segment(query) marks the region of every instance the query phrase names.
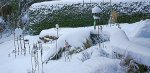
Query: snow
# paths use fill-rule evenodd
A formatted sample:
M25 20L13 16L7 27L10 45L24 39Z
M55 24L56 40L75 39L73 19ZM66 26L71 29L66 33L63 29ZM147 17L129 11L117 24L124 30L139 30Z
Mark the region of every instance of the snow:
M22 35L23 31L21 28L16 28L15 31L15 36L20 37L18 36Z
M134 1L132 0L112 0L112 2L129 2ZM73 2L77 2L75 1L79 2L82 2L82 0L62 0L60 1ZM91 0L93 2L104 2L102 1L106 2L110 2L110 0ZM148 1L150 0L133 0L135 1ZM84 0L86 2L90 2L90 0Z
M82 28L83 29L77 28L78 29L74 29L67 32L59 37L57 41L58 43L56 44L58 44L56 49L56 45L53 45L51 46L52 48L47 57L46 60L50 58L48 57L50 57L58 51L65 46L65 40L70 44L68 45L72 45L71 46L76 48L81 47L81 49L84 45L82 44L86 42L86 39L87 41L90 37L90 29ZM40 34L45 34L43 32Z
M4 23L4 21L2 17L0 15L0 24L3 23Z
M95 6L96 7L92 8L92 13L101 13L102 11L99 7Z
M110 43L113 47L117 48L116 47L118 48L114 50L117 51L119 47L119 50L122 49L125 51L129 52L131 53L127 53L136 59L138 62L140 59L140 63L145 64L150 66L149 61L150 61L150 57L149 53L150 49L146 47L138 45L134 43L133 43L130 41L129 40L125 33L126 32L124 32L121 30L117 28L113 29L115 28L110 29L114 32L110 32L111 36L110 37ZM142 59L143 58L145 59Z
M120 59L117 59L113 58L113 52L117 52L117 53L125 55L129 55L138 63L143 64L147 66L150 66L150 53L149 55L150 48L149 44L150 46L149 40L150 42L149 33L149 22L150 20L145 20L130 24L126 23L120 24L121 28L121 29L117 28L117 26L108 27L107 25L103 25L103 30L99 32L104 35L103 38L108 38L110 39L106 41L101 43L99 48L99 44L95 44L93 45L89 48L85 49L81 52L72 54L71 57L70 62L68 59L65 63L65 57L63 56L58 60L49 60L47 64L44 63L44 73L126 73L124 69L120 66ZM42 60L45 61L49 58L59 50L65 45L65 39L73 48L79 47L84 48L83 46L85 42L89 39L90 39L90 33L94 34L98 33L97 30L98 29L94 30L92 25L92 27L88 27L68 28L63 28L59 27L58 32L57 49L56 48L56 40L46 43L42 43L43 49L43 56ZM22 55L17 55L16 59L13 52L12 52L15 48L13 43L14 43L13 35L12 35L8 37L5 36L0 39L0 59L1 57L0 64L0 73L26 73L31 71L31 54L27 53L27 55L26 56ZM25 39L28 39L31 47L31 50L34 43L35 44L40 40L39 37L42 37L47 35L52 36L57 36L57 30L54 28L50 28L52 29L48 29L41 31L42 32L38 35L34 36L29 35L25 36ZM22 30L18 28L14 31L16 32L18 36L22 34ZM88 54L88 58L84 58L83 53L87 53ZM41 63L40 65L40 73L41 71ZM27 52L29 50L28 46L27 48ZM10 57L8 57L8 54L10 54ZM41 58L40 55L39 58Z
M93 18L96 19L100 19L100 17L94 15Z
M150 20L148 19L144 21L142 21L142 23L138 24L142 26L138 28L138 29L142 29L137 31L136 30L136 34L135 37L139 37L150 38ZM142 25L142 24L143 24L144 25Z
M30 15L26 14L22 17L22 22L23 24L27 24L29 21L29 16Z

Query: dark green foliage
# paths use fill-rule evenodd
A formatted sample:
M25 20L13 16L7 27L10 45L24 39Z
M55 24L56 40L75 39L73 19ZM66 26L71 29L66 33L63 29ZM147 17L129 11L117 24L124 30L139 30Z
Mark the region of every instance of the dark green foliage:
M33 29L30 31L32 31L31 34L37 35L44 29L54 28L52 27L56 26L51 23L52 22L47 21L43 21L38 24L31 26L29 27Z
M138 64L139 69L138 72L141 73L145 73L149 71L148 66L146 66L142 64Z
M150 19L150 17L147 13L137 12L138 13L134 13L130 15L124 14L120 15L117 20L119 24L120 23L133 23L141 20Z

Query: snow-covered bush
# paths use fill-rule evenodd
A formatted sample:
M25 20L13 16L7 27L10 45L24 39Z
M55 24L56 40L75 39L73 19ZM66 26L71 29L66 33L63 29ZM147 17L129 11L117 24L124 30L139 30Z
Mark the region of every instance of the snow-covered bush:
M55 37L57 36L53 36L45 35L47 36L39 37L40 41L41 40L45 43L51 41L51 42L59 38Z
M82 52L82 58L80 60L83 62L91 58L92 53L93 52L89 53L85 51L86 52Z
M99 35L95 34L96 33L91 33L90 36L91 39L93 44L101 43L104 42L109 41L109 36L108 35L103 33L102 31Z
M100 55L101 56L105 57L109 57L109 54L105 51L102 49L97 50L99 51Z
M135 60L130 60L130 61L129 65L127 69L127 73L138 73L138 69L139 69L138 65L133 61Z
M91 39L87 39L85 43L82 44L84 44L83 48L84 46L84 49L86 49L92 46L93 44Z
M92 26L93 24L93 16L91 12L91 9L95 6L97 6L101 8L102 9L101 18L102 18L98 23L99 25L103 24L107 24L107 23L109 19L109 11L110 13L109 3L105 2L107 3L99 3L101 4L95 3L90 3L92 4L85 3L83 7L82 3L76 4L66 5L60 4L54 5L50 3L48 5L43 3L43 5L41 2L41 7L35 4L30 7L30 26L30 31L34 34L39 34L43 29L52 28L53 26L53 24L62 24L59 26L66 27L77 27ZM150 14L149 16L150 10L149 3L141 2L135 2L129 3L119 2L121 3L116 3L112 4L113 11L114 9L119 15L117 19L117 23L133 23L141 20L142 19L146 19L150 18Z
M132 56L126 55L125 57L121 59L120 64L120 66L124 68L125 69L127 73L142 73L149 72L150 69L148 68L149 67L142 64L140 64L134 61L134 58L130 57Z

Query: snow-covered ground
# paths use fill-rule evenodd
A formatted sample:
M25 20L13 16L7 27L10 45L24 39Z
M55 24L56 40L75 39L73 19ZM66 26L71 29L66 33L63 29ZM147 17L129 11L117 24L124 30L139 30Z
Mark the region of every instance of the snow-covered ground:
M118 53L131 55L137 63L143 64L149 66L150 66L150 53L149 55L150 49L150 20L149 19L142 21L131 24L125 23L123 24L119 24L121 25L121 29L120 29L115 26L110 27L106 25L103 26L103 30L99 32L102 33L109 37L109 40L102 42L100 48L98 44L92 45L90 48L84 49L84 43L90 38L90 34L93 33L98 33L93 27L89 27L69 28L62 28L58 29L58 35L59 37L57 41L57 50L56 47L56 40L45 43L42 42L43 48L43 56L42 60L44 63L43 68L44 73L125 73L125 71L120 65L120 59L114 59L113 56L115 56L111 53L115 52L119 52ZM26 56L17 53L16 58L15 59L15 55L12 51L15 49L14 44L14 39L13 35L12 35L8 37L2 36L4 37L0 39L0 73L29 73L32 69L31 58L31 54L27 53ZM70 49L75 49L79 47L84 50L82 52L76 53L73 54L71 59L66 61L65 62L65 57L63 56L58 60L47 60L58 51L65 46L65 39L73 48ZM47 29L42 31L39 35L35 36L31 36L29 35L25 36L25 39L28 39L31 47L31 50L34 43L35 45L38 41L40 41L39 37L42 37L47 35L52 36L57 36L56 34L57 32L55 28L50 28L52 29ZM41 60L39 60L39 72L41 72L42 68ZM85 53L89 56L85 59L83 55ZM30 49L27 46L27 52ZM46 65L45 61L48 61ZM36 73L38 73L38 70L36 70ZM10 57L8 57L9 55L10 53ZM39 58L41 58L40 55Z

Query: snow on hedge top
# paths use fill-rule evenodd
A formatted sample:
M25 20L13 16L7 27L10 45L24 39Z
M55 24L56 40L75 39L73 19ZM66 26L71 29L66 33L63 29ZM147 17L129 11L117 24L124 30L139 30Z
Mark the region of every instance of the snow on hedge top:
M57 41L58 42L57 45L58 43L57 48L56 50L56 45L52 45L52 48L49 52L46 58L46 60L50 58L51 56L57 52L62 48L65 46L65 39L68 43L68 44L72 46L73 47L77 47L75 48L79 47L83 47L84 44L82 43L85 43L87 40L88 38L89 40L91 29L85 28L78 28L71 30L67 31L59 37Z
M92 13L101 13L102 11L99 7L95 6L96 7L92 8Z
M41 8L46 8L44 9L48 8L51 8L52 5L61 5L70 4L81 3L84 1L81 0L62 0L58 1L47 1L43 2L35 3L31 5L30 10L33 10ZM89 0L86 0L83 2L87 3L91 3L90 2ZM94 2L100 2L102 1L96 0L91 1Z
M60 1L44 1L46 2L41 2L32 4L29 9L32 10L40 9L41 8L48 9L52 7L54 5L56 5L60 3Z

